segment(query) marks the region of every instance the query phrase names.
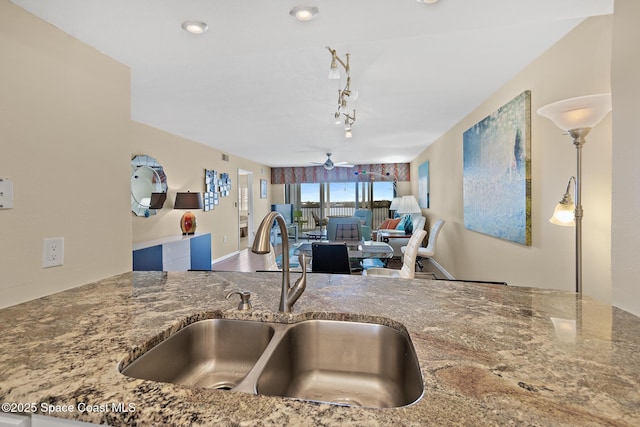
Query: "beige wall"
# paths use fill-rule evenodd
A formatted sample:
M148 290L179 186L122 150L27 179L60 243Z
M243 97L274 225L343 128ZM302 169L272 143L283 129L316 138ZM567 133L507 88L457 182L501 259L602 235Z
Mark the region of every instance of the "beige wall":
M222 162L221 151L130 121L130 74L129 69L6 1L0 0L0 146L0 177L12 179L14 186L14 209L0 210L0 308L101 279L131 270L131 244L135 242L179 234L179 220L182 212L172 210L176 191L204 191L204 168L230 173L233 185L232 193L212 212L198 212L198 231L213 233L212 254L214 258L227 255L238 250L237 180L239 168L254 172L254 223L259 222L269 209L270 199L259 199L259 179L271 176L269 168L230 155L230 162ZM159 215L149 218L136 218L130 211L130 160L134 154L147 154L162 162L168 177L169 197ZM43 238L64 237L64 266L42 269Z
M0 308L131 270L131 222L128 211L130 142L129 137L130 109L129 70L5 0L0 0L0 177L11 178L14 184L14 208L0 211ZM64 266L42 269L43 238L64 237Z
M554 226L547 221L565 190L568 178L576 173L576 151L569 137L564 135L552 122L535 114L539 107L561 99L610 91L612 16L604 16L586 20L517 75L442 137L431 145L412 162L412 176L417 176L417 167L426 160L430 160L430 183L431 207L424 210L431 223L438 218L444 218L447 222L440 235L435 259L456 278L506 281L511 285L558 289L570 291L575 290L574 267L574 228ZM512 243L465 229L463 213L462 133L525 90L531 90L532 180L532 243L530 247ZM606 302L611 302L611 158L612 154L611 115L608 115L589 135L583 151L583 204L585 212L583 223L583 293ZM417 195L417 181L413 181L412 192Z
M613 114L613 190L612 250L613 304L640 316L640 289L638 285L640 270L640 169L637 164L640 157L640 134L636 128L640 117L640 108L638 104L640 97L640 58L637 42L640 38L640 27L637 22L640 15L640 3L636 0L615 0L612 70Z
M255 230L264 216L270 209L270 196L272 191L268 190L268 199L259 199L260 179L270 180L270 168L229 154L229 161L223 161L221 151L136 122L131 122L132 157L141 154L145 154L155 158L163 167L167 176L168 196L163 209L157 211L157 215L146 218L130 214L133 227L133 243L181 234L180 219L184 211L173 209L176 192L190 191L204 192L204 169L210 169L229 173L232 181L232 191L228 197L220 198L220 204L211 211L196 211L198 233L203 232L212 233L212 259L219 259L238 250L239 240L238 191L238 169L253 172L253 222Z

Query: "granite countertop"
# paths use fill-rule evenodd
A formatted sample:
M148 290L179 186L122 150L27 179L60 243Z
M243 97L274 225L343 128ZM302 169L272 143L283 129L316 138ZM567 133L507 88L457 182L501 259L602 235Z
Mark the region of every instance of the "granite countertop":
M274 273L190 272L180 273L133 272L125 274L0 310L0 403L31 404L36 413L111 425L368 425L519 425L640 426L640 319L624 311L572 293L548 290L432 280L393 280L371 277L310 274L306 290L290 315L277 313L281 275ZM186 387L125 377L118 372L118 363L157 334L176 332L187 319L222 317L289 322L307 318L348 319L376 322L398 322L408 329L424 375L425 393L417 403L401 408L376 409L333 405L219 390ZM253 312L238 312L236 299L225 300L226 293L240 289L252 291Z

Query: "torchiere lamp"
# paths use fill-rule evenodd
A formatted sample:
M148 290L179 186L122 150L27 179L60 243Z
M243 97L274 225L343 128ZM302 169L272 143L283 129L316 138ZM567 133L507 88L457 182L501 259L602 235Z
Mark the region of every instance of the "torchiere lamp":
M573 98L560 101L547 105L537 110L538 114L553 121L556 126L565 131L573 138L573 143L577 150L577 171L576 176L571 178L564 196L562 200L558 205L550 222L561 225L575 225L576 229L575 257L576 267L576 293L582 293L582 224L583 212L581 201L582 155L582 147L586 142L585 137L606 115L612 109L611 94L598 94ZM569 192L572 178L574 181L575 208ZM570 213L573 208L573 219Z
M177 192L174 209L202 209L203 207L201 193L183 192ZM194 235L196 228L196 216L191 211L187 211L182 215L180 223L183 236L184 235Z

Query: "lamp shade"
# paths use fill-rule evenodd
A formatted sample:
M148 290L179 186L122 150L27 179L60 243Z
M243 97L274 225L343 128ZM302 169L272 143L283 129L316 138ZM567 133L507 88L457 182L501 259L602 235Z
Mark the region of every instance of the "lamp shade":
M394 197L390 205L389 210L397 211L400 201L401 198L399 197Z
M402 196L398 205L397 212L401 214L410 214L422 212L415 197L410 195L411 196Z
M203 206L201 194L196 192L195 193L187 192L179 192L176 194L176 198L174 206L175 209L202 209Z
M569 202L561 202L557 204L552 217L549 220L552 224L564 226L575 226L575 205L570 199Z
M537 112L538 114L551 120L561 129L566 131L583 128L592 128L596 126L612 108L611 98L611 94L598 94L573 98L560 101L539 108Z

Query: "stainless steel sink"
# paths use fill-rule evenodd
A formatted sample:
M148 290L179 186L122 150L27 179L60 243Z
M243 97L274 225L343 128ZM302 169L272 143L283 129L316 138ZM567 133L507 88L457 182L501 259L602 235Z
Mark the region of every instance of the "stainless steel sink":
M257 383L257 394L281 396L351 405L371 407L395 407L408 405L419 399L423 391L423 381L413 346L407 337L395 329L383 325L321 320L311 320L291 326L277 345L263 369Z
M221 319L199 321L186 327L148 351L121 371L125 375L137 378L200 387L204 387L338 404L371 407L400 407L416 402L423 394L423 379L414 349L407 334L391 327L378 324L327 320L309 320L291 324Z
M121 371L124 375L136 378L199 387L225 389L231 389L245 377L261 356L269 343L274 333L273 327L266 323L224 319L209 319L190 324L148 351Z

